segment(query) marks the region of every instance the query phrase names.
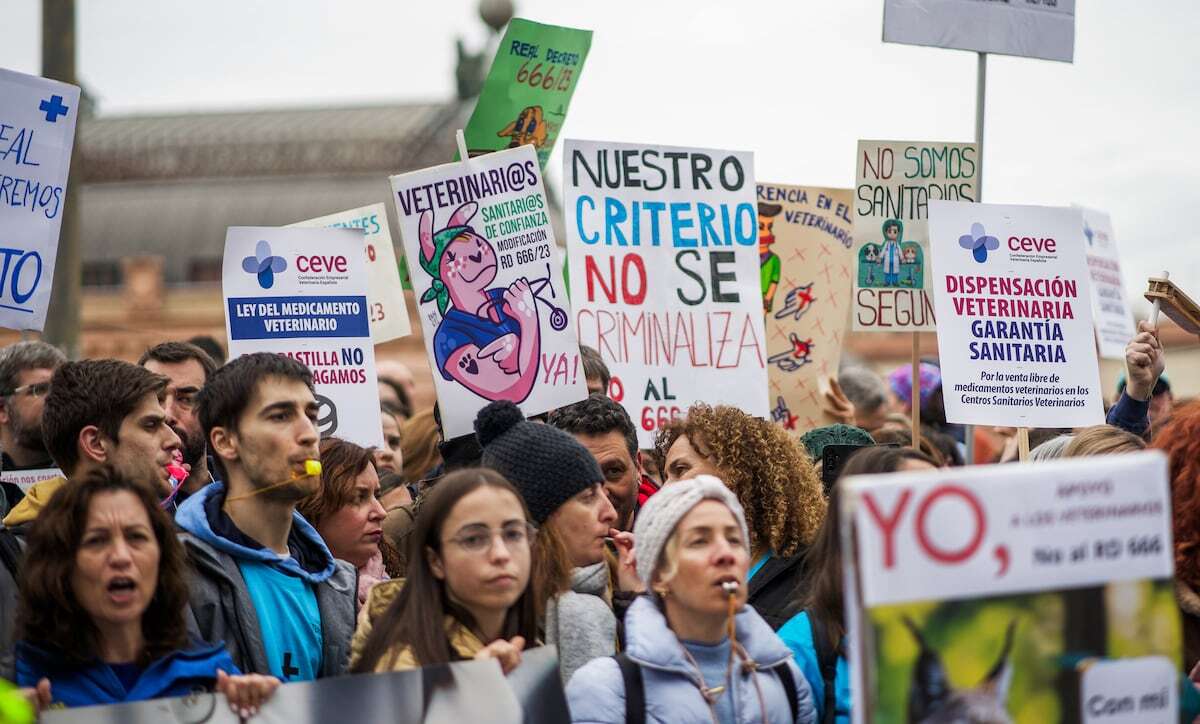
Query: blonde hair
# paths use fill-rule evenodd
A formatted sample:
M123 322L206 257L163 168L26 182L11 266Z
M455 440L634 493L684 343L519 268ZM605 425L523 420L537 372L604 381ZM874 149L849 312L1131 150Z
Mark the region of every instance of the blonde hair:
M415 484L424 478L441 460L438 446L439 436L432 409L428 409L415 414L400 426L403 463L403 477L406 483Z
M1066 458L1138 452L1145 449L1146 445L1142 439L1122 429L1109 425L1096 425L1084 429L1075 434L1064 450L1061 457Z
M678 574L679 563L678 554L681 543L681 532L678 524L664 545L659 559L656 563L651 579L652 588L655 593L662 596L663 592L661 588L670 583ZM748 541L742 541L741 545L749 556ZM705 498L709 500L720 501L714 498Z

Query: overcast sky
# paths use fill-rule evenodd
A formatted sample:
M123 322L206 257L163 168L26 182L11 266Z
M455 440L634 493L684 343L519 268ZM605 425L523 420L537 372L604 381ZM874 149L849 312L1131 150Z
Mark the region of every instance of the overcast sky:
M973 139L976 59L974 53L881 43L882 0L727 2L704 0L520 0L517 14L530 19L595 30L594 41L561 137L731 148L755 152L756 174L761 181L852 187L857 138L965 141ZM1192 0L1088 0L1078 3L1074 64L995 56L989 57L983 193L985 201L1054 205L1078 203L1109 211L1122 253L1126 286L1139 299L1148 274L1165 268L1200 297L1200 174L1194 133L1200 113L1200 5ZM478 48L488 37L473 0L402 1L389 0L205 0L84 0L79 4L78 74L105 114L356 104L441 99L454 94L455 36ZM33 73L40 69L40 1L7 0L0 66Z

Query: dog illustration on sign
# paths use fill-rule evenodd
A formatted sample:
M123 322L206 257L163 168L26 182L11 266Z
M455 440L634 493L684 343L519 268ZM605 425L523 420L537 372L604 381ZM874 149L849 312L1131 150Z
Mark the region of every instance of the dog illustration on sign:
M422 212L419 221L420 266L432 277L431 285L420 298L422 305L435 300L441 319L432 340L436 366L445 380L455 381L487 400L508 400L518 404L528 397L536 381L541 342L536 293L524 276L505 287L490 287L497 277L497 254L491 242L473 229L469 223L478 211L478 204L471 201L453 212L444 228L435 232L433 211Z
M508 148L515 148L527 144L533 145L537 149L541 149L547 142L550 129L543 115L543 110L541 106L529 106L520 111L516 119L498 132L497 136L510 138Z

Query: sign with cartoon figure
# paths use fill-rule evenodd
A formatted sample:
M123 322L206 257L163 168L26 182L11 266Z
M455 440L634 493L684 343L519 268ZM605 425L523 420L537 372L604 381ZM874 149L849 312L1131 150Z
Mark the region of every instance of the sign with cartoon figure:
M80 97L79 87L47 79L18 73L0 68L0 229L3 233L0 270L0 327L18 330L43 330L50 300L60 231Z
M1075 459L1024 465L995 465L850 477L838 483L844 566L853 721L910 724L925 722L1178 722L1179 662L1182 644L1179 610L1174 598L1171 502L1165 455L1156 451L1106 457L1100 466L1095 460Z
M368 318L366 257L362 232L354 229L324 228L229 227L226 238L222 277L230 358L253 352L273 352L297 359L312 370L319 409L318 426L323 437L335 436L365 446L381 446L383 442L377 415L364 412L378 409L379 402L374 350Z
M939 353L946 418L953 423L1029 427L1081 427L1105 422L1093 326L1082 218L1079 209L935 201L930 204L930 242L934 257Z
M977 200L977 147L973 144L890 141L859 141L856 162L856 182L854 214L855 266L852 322L854 331L936 331L928 261L927 205L938 199L970 201Z
M762 298L752 153L748 152L572 140L564 141L564 190L571 291L576 310L580 342L597 349L614 376L609 395L623 404L637 425L641 447L650 447L658 429L697 401L731 404L764 419L769 414Z
M779 424L798 433L825 424L819 394L820 377L837 374L849 311L852 283L853 254L852 217L853 193L849 190L761 183L757 184L759 257L765 322L771 417Z
M535 147L540 167L544 168L561 128L590 47L592 31L536 23L522 18L514 18L509 24L499 46L475 108L464 131L469 155L475 156L527 144Z
M391 178L403 241L419 303L419 311L446 434L450 438L471 433L476 412L492 400L509 400L519 405L527 416L540 413L586 398L586 386L580 364L578 343L561 274L562 267L549 216L549 206L533 147L521 147Z
M368 316L374 344L378 344L411 334L411 328L398 265L384 205L380 203L291 224L292 227L319 228L323 227L359 229L363 232L366 249L366 264L368 272Z
M1124 360L1125 344L1136 334L1132 312L1125 294L1124 287L1116 241L1108 214L1097 210L1081 208L1084 236L1087 243L1087 263L1090 274L1092 310L1100 356L1104 358Z

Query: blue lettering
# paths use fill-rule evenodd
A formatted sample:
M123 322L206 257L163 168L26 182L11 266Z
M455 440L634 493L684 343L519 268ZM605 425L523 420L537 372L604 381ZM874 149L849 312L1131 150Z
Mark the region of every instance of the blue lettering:
M621 246L628 246L628 241L618 225L629 217L627 212L619 200L606 196L605 203L605 241L608 246L612 245L614 235L617 239L617 244Z
M748 246L757 244L757 223L756 210L754 206L748 203L743 203L738 205L736 212L736 224L737 240L739 244Z
M690 203L684 202L670 203L670 214L673 237L673 246L676 248L693 248L697 246L697 240L694 238L686 238L681 235L682 230L691 228L695 225L691 218L685 218L680 214L690 210Z
M699 221L701 236L700 242L701 246L719 246L723 245L722 239L713 226L713 222L716 217L716 213L710 205L701 202L696 205L699 213Z
M592 245L598 243L600 238L599 231L589 236L584 230L583 225L583 207L585 202L589 205L592 211L596 211L596 206L594 201L589 195L580 195L577 200L576 211L577 232L580 239L586 244Z

